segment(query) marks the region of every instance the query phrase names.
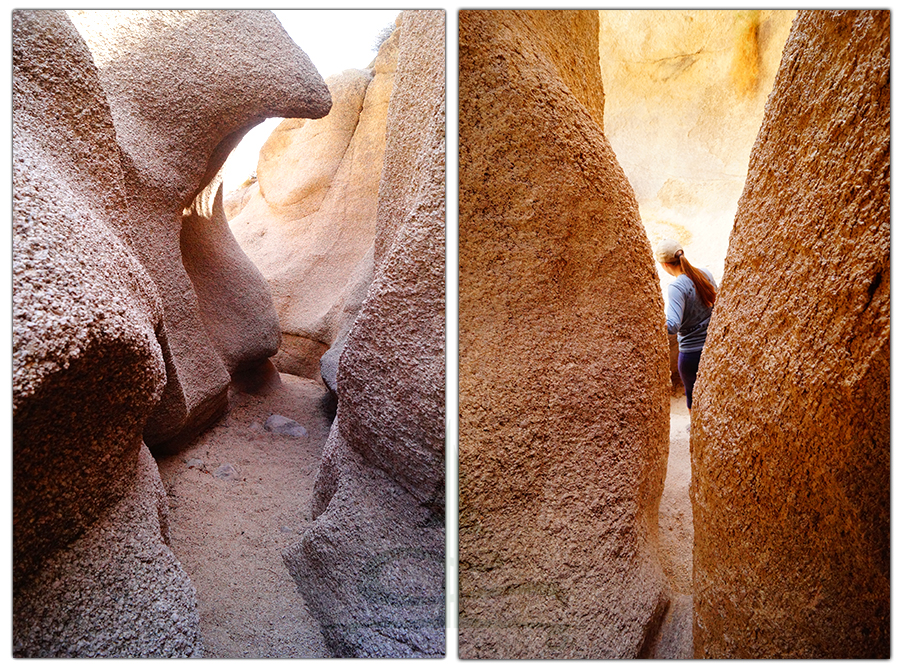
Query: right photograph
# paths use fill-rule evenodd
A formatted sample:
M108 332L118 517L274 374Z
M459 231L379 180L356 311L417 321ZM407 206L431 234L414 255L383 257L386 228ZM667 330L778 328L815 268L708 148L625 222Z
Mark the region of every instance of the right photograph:
M458 650L460 659L888 659L890 654L890 10L459 10L459 259Z

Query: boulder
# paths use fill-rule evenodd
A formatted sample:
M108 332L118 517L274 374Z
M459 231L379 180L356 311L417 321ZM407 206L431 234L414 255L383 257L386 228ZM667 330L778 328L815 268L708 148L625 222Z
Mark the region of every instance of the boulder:
M460 13L459 388L459 521L460 657L467 659L636 658L646 651L668 604L667 584L658 558L657 516L668 454L669 375L662 295L633 192L603 132L601 77L596 57L599 31L597 11L464 11Z
M212 264L225 262L224 257L211 262L209 248L196 249L204 261L183 263L183 250L208 233L205 225L183 225L183 213L212 181L228 155L248 130L268 116L319 118L329 113L331 96L308 57L291 41L271 11L153 11L82 11L70 13L92 52L114 119L132 215L120 232L132 240L139 259L158 287L165 312L159 337L166 362L167 383L163 396L147 423L144 438L156 453L173 450L226 411L229 370L266 360L279 336L268 300L262 299L255 314L245 309L253 304L245 300L239 320L223 314L214 331L208 330L209 314L232 296L215 292L217 285L202 274ZM249 284L259 294L259 278L249 261L236 259L241 251L226 238L221 226L213 226L210 233L227 243L231 286ZM245 333L263 331L255 346ZM223 347L229 350L229 358L219 357ZM230 331L236 323L247 332ZM208 237L206 246L217 243Z
M362 304L373 275L372 249L385 142L385 123L397 62L397 34L383 44L370 69L350 69L326 79L334 101L331 113L319 120L287 119L278 126L261 149L258 167L258 186L249 188L250 196L230 224L243 249L269 281L284 336L281 352L274 360L280 371L317 379L321 355L346 334Z
M444 263L445 171L444 12L437 10L402 12L398 21L399 57L388 117L383 177L380 185L372 286L346 341L337 374L338 410L315 483L314 522L298 543L285 551L284 560L313 614L319 619L328 647L337 656L402 657L442 656L445 652L444 571L444 462L445 328Z
M130 658L197 657L202 655L199 617L194 587L168 545L168 504L157 466L146 446L141 446L136 474L128 479L129 487L124 496L81 536L48 559L37 577L16 593L13 621L13 652L15 657L107 657Z
M195 206L183 241L182 213L211 180L231 146L264 113L326 114L330 100L322 80L269 14L250 12L86 12L18 11L13 14L14 71L13 314L13 578L14 652L19 656L195 656L201 653L195 596L189 581L166 545L165 496L154 461L143 444L143 434L171 437L203 424L223 408L230 370L260 359L260 347L277 348L278 326L258 289L266 287L258 273L253 278L220 223L221 200L211 209L209 192ZM260 302L247 316L258 327L235 333L240 318L226 312L208 331L199 303L229 302L213 285L227 267ZM181 250L185 241L194 275L185 271ZM72 23L74 15L93 50Z
M691 433L694 533L694 644L696 658L838 659L890 657L890 46L890 12L886 11L802 11L795 20L753 153L730 244L722 284L701 365Z
M142 428L166 384L163 356L155 335L163 317L158 292L129 242L116 231L127 224L129 213L113 123L90 52L64 12L18 11L13 13L13 586L13 644L15 656L182 656L201 652L195 600L189 581L164 543L164 497L156 468L142 446Z

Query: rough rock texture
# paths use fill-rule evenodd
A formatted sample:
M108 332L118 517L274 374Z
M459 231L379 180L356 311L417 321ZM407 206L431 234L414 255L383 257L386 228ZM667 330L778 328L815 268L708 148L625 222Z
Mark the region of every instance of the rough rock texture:
M604 130L633 188L651 244L663 238L676 238L684 245L687 256L698 266L708 266L718 281L721 277L730 232L747 171L750 152L757 133L795 11L625 10L600 10L600 61L605 89ZM665 284L672 279L667 274L660 274Z
M265 299L259 304L258 319L249 329L270 330L253 344L239 332L228 331L236 321L224 316L210 332L203 314L230 297L216 292L214 284L188 271L209 268L208 262L182 264L182 249L198 240L182 236L182 213L217 174L228 154L248 130L268 116L320 118L329 112L331 96L308 57L294 44L270 11L78 11L70 14L92 50L109 101L121 150L131 218L121 231L132 239L140 260L159 289L165 314L159 336L166 362L167 384L160 402L147 424L145 438L152 449L160 453L187 439L226 410L230 367L248 366L273 354L279 337ZM248 261L229 263L231 285L253 284L258 289L258 278ZM232 246L225 251L233 260L240 251ZM220 240L225 236L220 226L213 226ZM224 361L218 353L225 348L230 354ZM192 279L203 285L198 294ZM208 260L208 249L197 249ZM245 310L242 319L253 315Z
M657 515L666 468L669 411L667 345L659 284L634 195L600 127L600 105L586 93L601 91L599 66L584 54L597 53L597 12L542 11L463 11L460 15L460 260L459 293L460 656L464 658L619 658L639 656L661 620L669 597L658 558Z
M793 27L753 154L730 245L723 283L702 361L692 429L694 548L695 656L707 658L886 658L890 656L890 379L890 12L800 12Z
M13 194L13 643L16 656L63 656L185 656L201 651L192 586L164 543L164 497L156 468L142 444L141 431L165 384L164 360L155 333L163 318L158 293L126 238L116 232L127 224L129 215L112 118L87 47L63 12L13 12L14 189Z
M384 169L379 195L374 280L345 346L338 372L338 411L316 481L315 524L295 546L285 551L284 559L314 615L319 619L329 648L337 655L373 657L442 656L445 650L444 572L444 339L445 98L444 12L432 10L401 13L399 20L399 61L388 115Z
M14 655L30 657L186 657L199 655L201 648L199 618L194 587L168 545L168 506L156 463L144 445L140 451L137 474L129 479L130 486L124 498L74 542L48 559L37 578L18 593L14 613Z
M385 140L385 123L397 62L398 31L382 45L370 70L348 70L327 80L333 99L332 112L320 120L287 119L278 126L261 149L258 167L258 188L230 223L239 243L269 281L284 336L281 352L274 360L280 371L318 379L320 357L337 342L336 355L362 303L373 274L372 252Z

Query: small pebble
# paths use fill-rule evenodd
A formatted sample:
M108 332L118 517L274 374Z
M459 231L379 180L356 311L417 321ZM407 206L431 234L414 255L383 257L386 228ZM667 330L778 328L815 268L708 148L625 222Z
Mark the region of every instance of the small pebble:
M266 431L278 434L294 437L307 437L308 434L305 428L297 422L283 416L273 414L267 419L264 427Z
M229 463L221 464L214 472L213 475L217 478L227 480L239 480L240 476L236 469Z

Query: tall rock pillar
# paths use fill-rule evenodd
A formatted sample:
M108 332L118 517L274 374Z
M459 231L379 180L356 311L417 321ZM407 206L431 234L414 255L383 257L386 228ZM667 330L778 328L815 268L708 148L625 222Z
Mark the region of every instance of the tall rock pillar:
M706 658L871 658L889 656L890 438L890 13L886 11L802 11L795 21L753 153L731 240L722 284L701 366L692 427L694 547L695 656Z
M655 628L668 600L657 554L657 516L668 451L668 358L661 292L635 197L602 130L603 93L598 62L598 21L596 11L464 11L460 13L459 202L459 461L460 651L462 658L636 658Z

